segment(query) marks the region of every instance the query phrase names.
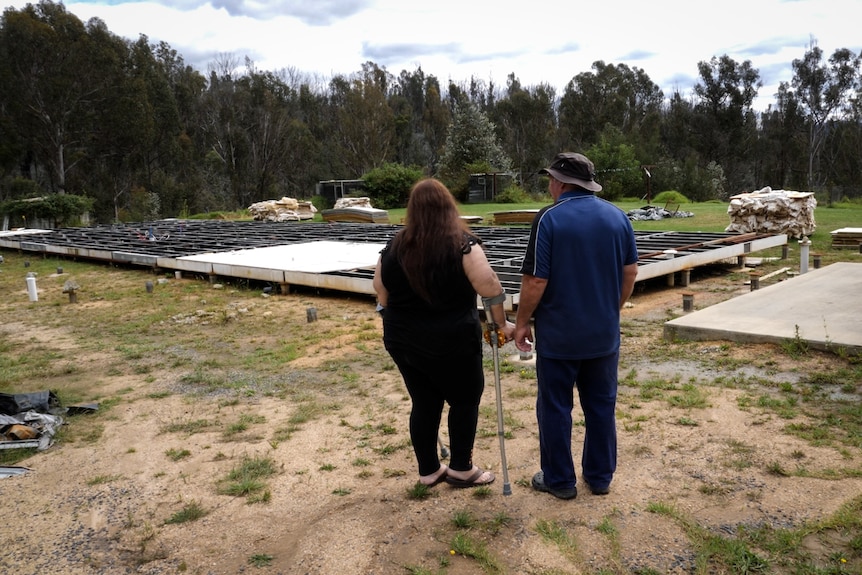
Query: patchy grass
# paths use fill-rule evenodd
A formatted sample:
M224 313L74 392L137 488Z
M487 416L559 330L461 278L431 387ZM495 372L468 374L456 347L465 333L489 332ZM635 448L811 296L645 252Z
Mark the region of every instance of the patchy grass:
M682 528L696 552L699 572L755 573L782 572L843 574L856 573L862 569L862 495L848 502L835 513L823 520L805 523L799 527L783 529L770 526L752 527L741 526L734 536L719 535L700 525L690 517L670 504L655 502L649 505L647 511L672 519Z
M271 565L274 559L274 556L269 554L265 554L257 553L259 554L254 554L249 557L248 562L251 565L258 568L266 567Z
M207 515L208 512L197 502L189 502L183 506L180 510L171 515L172 516L165 521L166 524L181 524L197 520Z
M545 542L555 545L562 555L576 562L579 560L578 547L576 540L571 536L560 521L552 520L540 519L536 521L534 529Z
M171 448L166 451L165 454L171 461L179 461L188 457L192 454L188 449L179 449Z
M269 493L265 479L277 473L274 460L270 458L244 458L239 464L230 471L226 477L219 481L218 492L222 494L238 497L246 497L249 503L269 501Z
M93 486L106 484L121 480L123 477L117 474L111 475L99 475L92 478L86 481L87 486Z

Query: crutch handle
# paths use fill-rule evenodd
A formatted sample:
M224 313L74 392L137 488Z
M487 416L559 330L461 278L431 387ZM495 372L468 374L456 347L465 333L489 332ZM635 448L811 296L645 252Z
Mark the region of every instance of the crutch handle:
M495 344L492 340L491 332L493 331L496 335L496 347L501 347L506 344L506 339L505 335L502 330L496 328L492 328L491 324L488 324L488 328L484 332L484 339L487 343L493 347Z

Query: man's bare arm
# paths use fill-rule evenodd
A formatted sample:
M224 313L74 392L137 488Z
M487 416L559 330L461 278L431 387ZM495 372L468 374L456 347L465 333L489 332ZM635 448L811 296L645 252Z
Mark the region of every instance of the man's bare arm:
M624 266L623 271L623 278L621 288L620 310L624 305L632 295L638 271L637 263Z

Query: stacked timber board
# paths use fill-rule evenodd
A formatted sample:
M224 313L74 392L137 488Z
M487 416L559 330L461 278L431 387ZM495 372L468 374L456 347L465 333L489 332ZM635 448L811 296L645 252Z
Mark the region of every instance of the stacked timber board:
M862 243L862 228L842 228L832 232L832 248L858 248Z
M321 211L322 218L326 221L337 222L368 223L389 223L388 211L373 208L354 207L338 208Z
M531 210L517 210L494 212L492 212L494 225L511 224L531 224L538 213L539 209L533 209Z

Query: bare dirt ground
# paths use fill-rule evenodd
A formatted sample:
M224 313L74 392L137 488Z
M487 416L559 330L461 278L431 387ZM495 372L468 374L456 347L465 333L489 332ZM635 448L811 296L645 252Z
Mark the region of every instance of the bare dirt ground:
M475 462L498 478L486 493L437 485L425 499L409 495L417 479L407 428L409 401L399 376L383 350L373 301L327 294L298 293L265 298L255 290L234 292L218 305L179 289L184 280L157 286L157 290L175 290L163 312L151 307L146 314L162 319L142 328L142 344L134 354L106 333L103 345L94 345L71 320L98 316L118 301L81 292L78 303L5 304L0 310L2 340L26 348L50 346L65 369L53 367L26 392L69 381L92 384L92 396L78 399L101 402L97 415L70 417L55 446L18 463L31 469L26 475L1 479L0 572L12 574L287 574L520 573L524 574L744 572L718 563L703 563L693 525L713 535L730 537L741 528L795 529L827 518L862 492L861 475L833 471L860 468L861 450L830 441L818 442L788 432L788 425L813 423L805 409L786 414L764 399L803 386L812 373L832 370L845 359L813 352L794 357L776 346L662 341L662 322L681 313L680 289L657 285L638 290L624 312L619 413L619 467L609 496L594 496L581 484L577 500L564 501L530 490L529 479L538 469L534 372L508 345L503 351L502 383L507 435L505 444L512 495L504 496L490 351ZM275 468L257 499L224 492L226 476L247 460L270 460ZM720 269L697 278L691 286L699 308L746 292L740 277ZM827 540L812 538L801 541L826 567L837 560ZM204 514L190 521L170 521L190 505ZM298 356L291 352L293 338L314 339ZM206 378L226 363L235 366L216 383ZM584 429L577 425L572 443L578 458ZM318 322L307 323L307 307L317 308ZM136 322L134 313L116 316L116 322ZM846 573L862 572L851 560ZM27 300L23 290L9 300ZM206 352L217 358L197 361Z

